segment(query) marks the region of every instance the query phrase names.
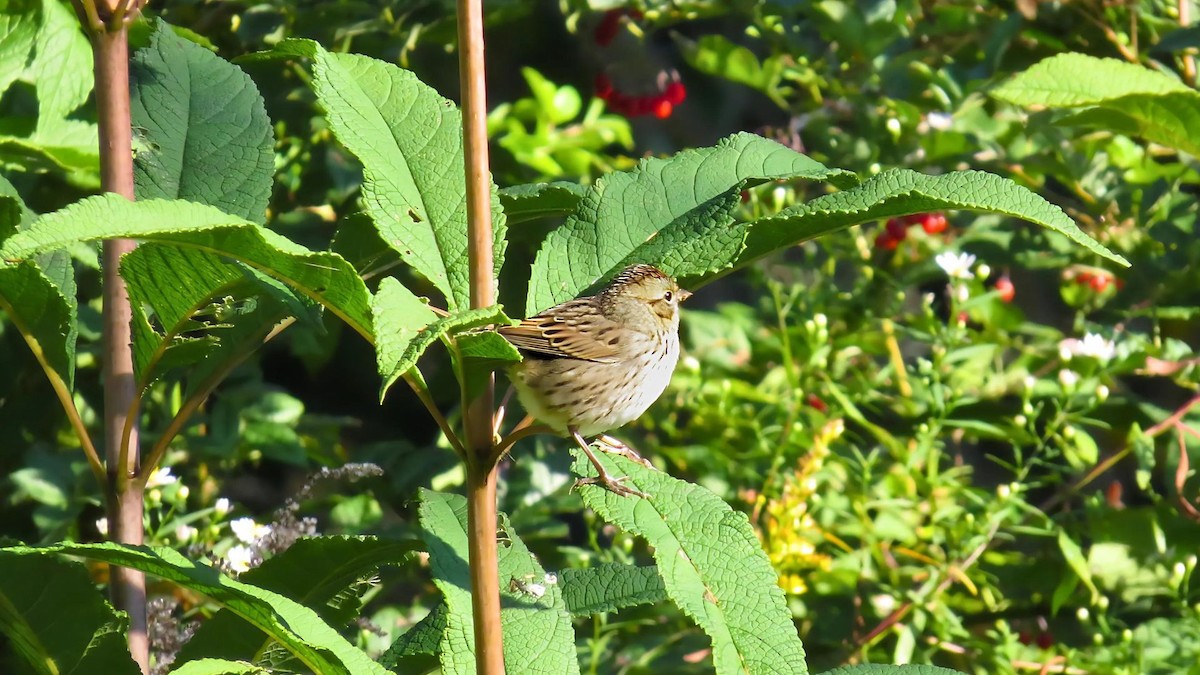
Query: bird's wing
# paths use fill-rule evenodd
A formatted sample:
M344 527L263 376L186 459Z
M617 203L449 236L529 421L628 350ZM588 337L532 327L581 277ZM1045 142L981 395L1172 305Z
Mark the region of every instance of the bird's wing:
M582 307L583 312L571 312L572 301L537 316L525 319L515 326L502 326L497 331L519 349L555 357L571 358L606 363L618 362L619 327L592 307Z

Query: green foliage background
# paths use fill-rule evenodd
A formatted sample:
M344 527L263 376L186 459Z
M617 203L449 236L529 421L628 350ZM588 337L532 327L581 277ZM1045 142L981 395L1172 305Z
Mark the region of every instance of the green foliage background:
M1200 531L1196 527L1196 27L1181 26L1177 4L773 3L639 5L643 18L625 19L614 45L602 48L591 38L608 4L489 2L492 167L496 185L578 180L592 189L498 190L508 248L497 262L503 304L533 311L573 295L586 281L627 257L677 250L665 245L604 249L596 269L558 265L590 230L625 215L606 211L606 195L629 195L647 187L612 171L691 148L698 166L733 132L754 131L812 157L820 168L763 162L704 194L705 174L695 169L695 204L647 211L664 222L721 195L754 222L742 251L735 239L672 260L684 282L726 274L726 261L747 264L699 291L683 318L686 355L667 396L622 435L671 476L699 483L747 515L778 574L813 672L848 662L931 663L973 672L1019 673L1056 658L1093 672L1184 672L1200 657L1199 597L1191 583ZM453 453L435 447L439 430L405 386L392 388L381 406L369 306L336 319L315 310L322 296L353 297L362 271L371 279L392 271L414 291L466 305L461 271L418 249L385 252L365 217L395 217L388 196L409 189L397 168L371 173L371 137L355 140L364 123L325 117L317 106L322 87L378 66L360 54L407 67L450 101L457 98L452 7L446 3L179 3L150 8L177 27L177 37L142 25L134 76L172 69L178 49L212 49L226 60L271 49L314 55L310 42L330 51L313 71L300 62L245 56L246 80L139 102L148 121L180 97L232 96L252 82L275 140L260 135L229 140L246 151L245 166L275 169L272 185L252 184L253 170L231 177L227 193L202 195L242 221L196 207L191 232L171 238L193 248L165 262L127 258L137 264L196 270L198 255L277 267L291 265L301 290L227 270L228 302L192 309L188 277L136 291L144 312L139 377L149 387L144 427L157 435L198 381L165 376L173 358L262 338L239 332L239 317L298 316L298 323L237 369L179 438L162 450L177 480L151 491L150 539L193 556L223 556L237 543L230 521L239 515L301 531L296 512L315 517L321 534L415 537L432 517L452 523L455 503L422 500L417 487L452 490L462 482ZM66 6L53 1L10 3L2 14L0 159L10 193L38 214L73 204L98 186L94 126L88 109L90 54ZM97 540L101 500L53 394L9 314L0 320L1 535L30 543ZM570 495L564 443L539 439L519 447L505 471L501 509L533 558L513 559L512 581L525 585L548 570L615 570L664 562L633 535L648 524L587 492ZM562 659L589 672L711 672L710 640L666 596L685 608L701 582L682 574L614 598L546 597L562 610L577 652ZM322 618L339 627L362 610L373 629L345 628L341 634L387 664L430 664L459 646L422 642L421 627L464 620L448 581L462 571L420 564L407 551L365 554L362 565L342 574L322 569L326 579L367 579L381 564L383 582L323 598L343 611ZM76 385L81 416L94 426L98 291L94 248L76 243L39 271L64 289L64 298L22 298L49 326L64 322L78 270L79 348L46 350L53 371ZM954 170L985 170L1015 181L1063 209L1081 230L1132 263L1128 270L1064 237L998 213L975 214ZM651 94L677 68L689 96L668 121L608 113L590 91L597 72L611 75L621 89ZM875 245L892 197L949 215L948 233L926 235L917 226L893 252ZM319 468L373 461L385 470L365 482L310 489L293 512L277 509ZM140 191L187 198L187 187L155 181L165 145L147 142L139 148ZM420 362L436 401L454 410L456 375L436 350ZM147 238L189 214L140 210L121 220ZM971 252L977 263L968 278L951 279L934 260L943 253ZM419 213L393 227L427 227L429 251L439 250L439 224L455 214ZM313 659L335 658L305 642L326 637L269 633ZM867 179L827 195L827 187L800 178L838 178L834 166ZM147 553L140 564L186 576L186 561ZM620 611L566 621L571 607L594 603ZM145 139L180 133L169 118L139 128ZM65 222L104 200L87 200L55 216ZM190 596L181 606L190 618L214 609ZM563 286L524 286L532 265L535 283L562 275ZM341 257L290 250L282 237ZM408 369L404 352L389 356L396 377ZM213 341L203 335L226 326L236 340ZM1016 297L1007 303L995 289L1008 278ZM52 241L29 242L25 253L53 250ZM565 216L582 201L594 220ZM806 242L762 258L782 242Z

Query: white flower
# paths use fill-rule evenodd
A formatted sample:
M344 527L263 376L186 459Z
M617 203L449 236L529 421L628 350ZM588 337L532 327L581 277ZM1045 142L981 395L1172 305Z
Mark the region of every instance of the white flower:
M98 531L102 536L107 536L109 532L108 521L106 517L102 517L97 519L95 523Z
M976 256L965 252L956 254L948 251L937 255L935 259L936 264L944 270L949 277L967 280L973 277L971 269L976 260Z
M1073 371L1068 369L1064 369L1059 371L1058 377L1064 388L1071 389L1079 382L1079 375Z
M925 120L930 128L941 131L950 129L953 125L953 118L950 114L942 112L931 112L926 115Z
M263 525L256 523L252 518L246 517L233 520L230 524L231 528L237 539L246 544L253 544L270 533L271 529L269 525Z
M1092 333L1087 333L1082 340L1074 338L1063 339L1059 344L1060 357L1066 362L1072 358L1081 356L1092 358L1104 364L1112 359L1115 354L1115 343L1098 334Z
M180 542L188 542L198 535L198 531L196 528L186 524L176 526L175 533L176 539Z
M157 488L172 484L178 481L177 477L172 475L170 467L160 467L151 473L147 481L146 488L149 489Z
M230 569L237 573L247 572L252 566L254 559L254 552L250 547L242 545L235 545L228 550L225 557Z
M217 499L214 505L214 509L215 513L218 517L223 516L230 512L231 508L231 503L229 499L223 497L218 499Z

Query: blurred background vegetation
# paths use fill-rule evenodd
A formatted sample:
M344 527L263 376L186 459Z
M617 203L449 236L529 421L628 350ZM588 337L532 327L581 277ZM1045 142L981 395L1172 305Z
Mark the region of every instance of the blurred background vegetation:
M1060 124L1066 113L1021 109L989 97L989 89L1049 55L1078 52L1140 64L1195 86L1198 6L1188 1L972 3L900 0L792 2L758 0L643 3L497 0L487 4L493 171L500 186L562 179L589 183L647 156L710 144L739 129L764 134L830 165L868 175L896 165L931 173L980 168L1016 180L1064 208L1086 232L1133 262L1120 270L1053 234L1000 216L950 213L859 227L803 245L700 290L683 315L686 354L667 394L643 419L618 434L665 471L709 487L750 516L779 574L814 669L848 661L937 663L973 672L1200 673L1200 589L1191 586L1200 539L1196 346L1200 281L1196 158L1122 133ZM411 532L416 487L455 488L462 472L414 397L398 387L381 407L371 347L330 319L322 332L296 325L230 378L172 449L151 499L151 541L241 564L229 551L262 538L254 524L325 533ZM147 8L229 60L296 36L403 65L451 99L458 99L453 3L446 1L177 1ZM0 317L0 422L5 438L0 534L29 542L98 538L102 500L41 372L18 333ZM356 221L361 171L324 126L298 64L249 64L275 126L277 173L268 226L305 245L325 248L337 223ZM547 568L649 559L633 539L594 519L570 492L564 442L543 439L519 446L504 470L501 505ZM706 641L673 607L642 607L577 625L582 664L593 673L704 672ZM19 81L0 100L0 161L5 175L36 212L52 211L98 189L96 159L69 137L18 143L37 116L28 87ZM437 594L421 570L393 570L385 593L374 591L360 641L378 651L427 611ZM98 277L94 252L81 250L80 408L91 425L98 424ZM520 307L523 290L507 273L530 264L545 228L515 223L501 291L506 307ZM744 194L746 213L769 214L824 189L773 183ZM179 401L179 382L165 382L144 414L143 434L153 438ZM452 408L455 388L444 359L435 352L421 365L444 406ZM286 506L316 471L369 462L384 470L336 472ZM182 597L173 612L188 620L209 610Z

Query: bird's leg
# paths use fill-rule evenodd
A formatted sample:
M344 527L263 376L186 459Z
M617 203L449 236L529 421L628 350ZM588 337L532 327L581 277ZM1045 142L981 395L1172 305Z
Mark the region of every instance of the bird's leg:
M653 470L657 470L652 463L643 457L634 449L620 440L606 434L602 434L596 440L603 451L622 456L639 463L648 468Z
M599 485L619 495L633 495L650 499L650 495L633 488L628 487L623 483L630 478L626 476L613 478L598 459L585 439L579 434L578 430L572 427L568 431L587 456L597 471L599 476L578 479L575 484L577 486L591 484Z

